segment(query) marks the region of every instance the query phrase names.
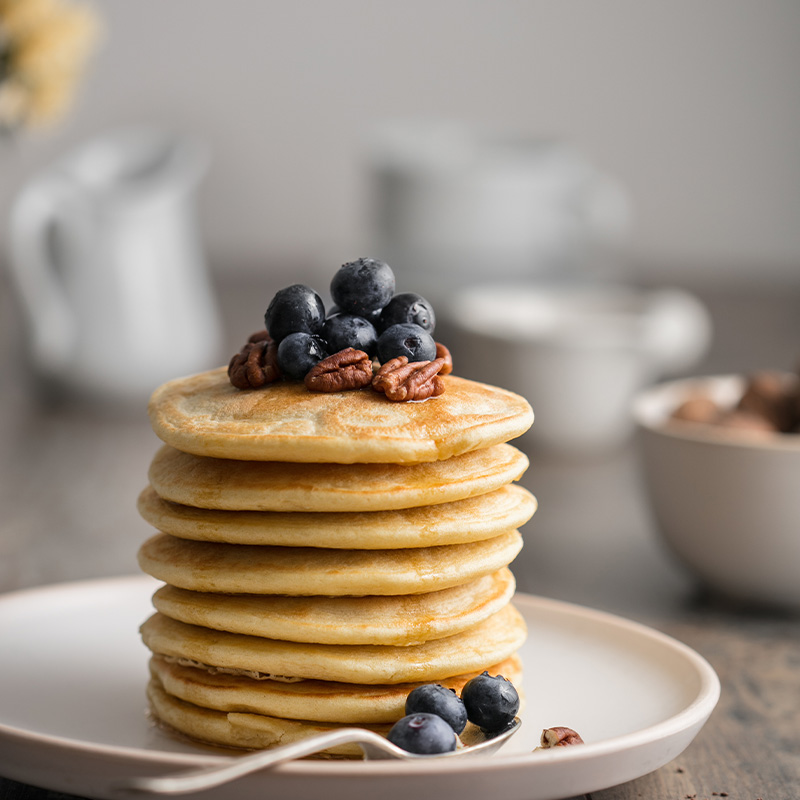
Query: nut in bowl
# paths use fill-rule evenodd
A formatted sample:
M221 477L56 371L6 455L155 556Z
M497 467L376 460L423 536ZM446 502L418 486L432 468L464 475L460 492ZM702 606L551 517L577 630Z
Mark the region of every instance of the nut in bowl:
M752 413L752 392L758 378L732 375L677 380L647 389L636 396L632 410L638 427L640 451L647 490L658 527L671 551L709 588L723 596L761 606L800 611L800 433L784 432L764 423L764 416ZM797 375L771 373L784 386L786 397L797 396ZM701 416L710 410L710 417L690 419L693 407Z

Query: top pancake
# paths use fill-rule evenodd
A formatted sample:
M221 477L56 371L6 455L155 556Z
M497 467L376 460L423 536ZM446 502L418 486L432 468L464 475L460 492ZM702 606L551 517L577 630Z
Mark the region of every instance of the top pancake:
M443 378L446 388L444 395L421 402L392 402L372 388L325 394L311 392L301 382L281 381L260 389L239 391L230 384L224 367L166 383L153 393L148 410L153 429L162 440L181 451L197 455L239 460L344 463L414 463L442 460L461 453L508 441L523 434L533 422L533 411L525 399L509 391L449 375Z

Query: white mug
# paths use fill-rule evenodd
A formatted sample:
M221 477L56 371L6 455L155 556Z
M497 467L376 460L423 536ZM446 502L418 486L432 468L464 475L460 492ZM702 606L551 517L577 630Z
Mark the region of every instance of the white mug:
M220 324L195 221L194 193L208 166L208 153L201 143L157 130L138 128L119 131L88 142L30 180L16 199L11 214L11 272L29 330L29 340L34 370L47 383L102 400L144 397L165 379L214 366L220 355Z

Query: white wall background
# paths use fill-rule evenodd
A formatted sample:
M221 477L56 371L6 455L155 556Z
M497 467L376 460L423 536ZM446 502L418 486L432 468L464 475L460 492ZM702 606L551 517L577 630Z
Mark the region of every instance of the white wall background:
M119 125L148 122L198 133L212 145L215 164L202 189L201 208L205 238L216 270L247 270L272 261L326 258L333 263L362 254L368 216L362 145L371 127L387 119L451 118L518 132L564 136L628 187L637 208L632 250L639 261L717 276L749 271L762 277L800 277L800 4L792 0L585 0L401 0L217 0L97 0L107 35L72 115L54 132L27 138L0 152L0 208L5 212L10 198L28 174L85 137Z

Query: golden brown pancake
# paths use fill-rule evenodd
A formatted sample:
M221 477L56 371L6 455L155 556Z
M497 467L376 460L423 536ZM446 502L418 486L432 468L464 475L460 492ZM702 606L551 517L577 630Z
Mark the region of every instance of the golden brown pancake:
M519 485L507 485L486 494L449 503L398 510L369 512L270 512L200 509L163 500L149 486L140 494L138 506L141 516L156 529L181 538L239 544L352 549L389 549L465 543L489 538L524 525L536 511L536 498Z
M525 399L508 391L449 375L444 378L445 394L422 402L393 403L372 388L328 394L312 393L301 382L281 381L258 390L239 390L230 385L224 367L204 373L171 381L156 389L149 403L149 415L153 429L163 441L184 452L227 459L301 462L370 463L413 463L446 459L462 453L508 441L523 434L533 422L533 412Z
M452 587L494 572L512 562L522 547L522 537L516 530L487 540L466 544L395 550L344 550L238 545L183 540L166 534L157 534L142 545L138 555L139 565L143 571L173 586L200 592L295 595L399 595L429 592Z
M155 455L149 471L150 482L159 496L172 502L196 507L225 510L346 512L391 510L451 502L487 493L518 479L528 466L528 459L522 452L507 444L499 444L491 447L462 454L446 460L409 465L383 464L286 463L275 461L235 461L191 455L165 445Z
M191 666L185 666L156 655L150 661L150 671L168 693L190 703L219 711L260 714L292 719L355 724L364 723L392 723L403 717L406 696L421 683L374 685L351 684L312 680L289 683L270 680L256 680L243 676L213 673ZM521 664L517 655L486 668L491 675L501 674L513 683L521 685ZM459 693L466 681L480 673L476 672L444 679L437 682Z
M523 618L510 603L503 609L475 626L452 636L410 646L306 644L217 631L176 621L157 612L142 625L141 632L145 644L154 654L187 660L208 666L259 674L340 682L373 684L438 681L442 679L483 669L486 665L500 662L514 654L524 641L526 629Z
M454 587L428 593L396 596L337 597L236 594L216 594L192 591L165 586L154 593L153 602L156 609L167 616L186 623L236 633L284 640L330 644L377 644L398 645L415 644L452 635L468 628L498 611L512 598L515 584L512 573L505 568Z
M231 748L252 750L265 749L294 742L335 729L352 726L335 723L319 723L285 719L255 714L217 711L186 702L167 693L156 677L151 679L147 686L147 695L152 713L166 727L195 742ZM331 755L353 757L360 757L362 752L356 744L338 746L327 751ZM391 727L387 724L370 724L364 723L356 727L372 730L385 736Z

